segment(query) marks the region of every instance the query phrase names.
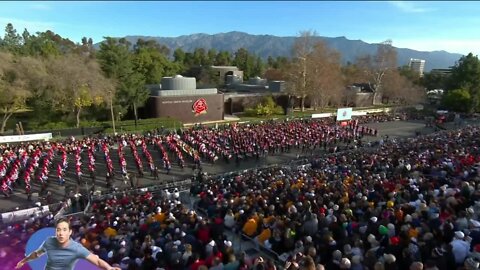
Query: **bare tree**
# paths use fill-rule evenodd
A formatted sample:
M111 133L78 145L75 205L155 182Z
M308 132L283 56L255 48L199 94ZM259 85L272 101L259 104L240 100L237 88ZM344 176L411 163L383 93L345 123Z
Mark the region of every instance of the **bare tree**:
M310 61L307 62L307 69L310 75L307 79L311 82L307 83L311 86L308 93L312 101L315 110L318 105L320 108L324 108L330 103L338 104L341 99L343 85L342 78L340 60L340 54L335 50L328 48L325 42L320 41L315 44L313 52L309 56Z
M363 72L364 77L370 86L373 91L373 105L377 105L376 104L378 97L382 94L383 88L383 84L385 77L387 73L395 69L397 65L397 54L395 49L392 45L392 41L390 39L378 44L376 55L372 56L368 55L357 59L357 66L359 66Z
M315 42L313 37L316 37L316 32L308 31L301 31L293 46L293 58L290 64L287 69L287 74L286 74L289 93L295 96L301 100L301 107L302 113L305 109L305 100L311 88L309 76L311 76L308 69L308 62L311 61L310 57L314 49Z
M278 69L274 69L272 68L267 70L266 70L263 76L265 78L270 81L274 81L279 80L277 81L285 80L285 74L282 70Z
M426 94L424 90L419 86L414 84L408 77L402 76L398 70L391 70L386 76L383 85L383 93L384 97L388 100L388 102L404 104L416 104L420 102L424 99Z
M343 87L342 94L342 104L345 106L354 106L356 99L356 92L352 90L352 86L356 83L360 83L364 81L364 77L360 68L355 64L349 63L341 68L342 76Z

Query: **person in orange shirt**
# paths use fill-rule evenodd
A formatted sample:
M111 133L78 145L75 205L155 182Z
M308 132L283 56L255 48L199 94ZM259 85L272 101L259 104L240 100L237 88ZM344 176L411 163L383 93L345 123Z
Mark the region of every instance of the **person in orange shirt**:
M404 217L404 214L402 209L398 208L399 209L395 210L395 216L398 221L403 221Z
M118 234L117 233L116 229L112 228L113 227L109 227L105 229L104 232L105 236L109 237L108 238L114 237ZM117 222L116 220L115 222Z
M417 229L415 228L411 228L408 230L408 234L409 238L418 238L419 233Z
M266 227L268 224L272 224L275 218L275 216L274 215L270 215L268 216L263 218L263 222Z

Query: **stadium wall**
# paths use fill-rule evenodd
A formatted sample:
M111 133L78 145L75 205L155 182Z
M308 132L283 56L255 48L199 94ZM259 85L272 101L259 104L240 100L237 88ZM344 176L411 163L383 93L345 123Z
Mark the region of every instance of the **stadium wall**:
M223 94L214 94L210 95L180 96L168 96L164 97L158 96L151 96L147 102L147 107L149 112L148 116L153 118L168 117L179 120L185 124L192 123L197 123L223 120L224 113L223 109ZM206 106L206 109L203 105L202 98Z

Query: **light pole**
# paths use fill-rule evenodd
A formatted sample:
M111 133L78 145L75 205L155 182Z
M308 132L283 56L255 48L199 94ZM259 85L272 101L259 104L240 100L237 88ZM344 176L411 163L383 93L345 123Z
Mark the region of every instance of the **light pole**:
M109 90L108 93L109 93L110 101L110 106L112 122L113 132L115 136L116 134L115 121L114 117L113 102L113 95L111 90Z

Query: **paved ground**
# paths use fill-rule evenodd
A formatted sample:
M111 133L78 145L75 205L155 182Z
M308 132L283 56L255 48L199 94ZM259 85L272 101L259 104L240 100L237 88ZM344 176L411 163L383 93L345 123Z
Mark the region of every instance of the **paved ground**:
M243 161L238 165L234 162L226 163L222 160L218 160L215 164L203 163L203 170L210 174L216 174L231 171L240 170L272 164L278 164L287 163L298 156L303 154L298 151L294 151L280 155L271 155L266 158L261 158L257 162L253 157L249 160ZM396 121L392 122L376 123L367 124L367 126L378 129L379 133L377 137L365 137L366 141L378 140L382 136L387 135L390 137L404 137L415 136L416 131L425 134L434 132L434 128L427 128L423 122L419 121ZM149 171L145 166L145 177L139 180L139 186L146 186L158 184L164 181L178 180L187 178L192 176L193 172L191 168L192 164L190 163L182 169L172 162L172 170L168 176L163 170L160 176L160 180L155 180L149 175ZM69 169L66 174L67 182L65 186L58 185L56 179L56 170L52 169L50 176L50 182L48 190L52 191L52 196L55 202L61 201L64 197L66 191L76 189L76 180L73 170L73 156L69 156L68 160L70 165ZM18 187L13 195L9 198L0 197L0 213L13 210L17 207L22 208L33 207L35 202L39 201L44 202L40 197L34 195L32 203L28 201L23 187ZM97 157L97 189L102 190L106 190L106 186L104 174L105 168L103 158L100 153ZM115 151L110 151L112 160L117 173L114 185L119 188L126 188L129 184L126 186L120 177L120 168L118 164L118 157ZM125 147L125 152L129 172L136 172L132 153L129 147ZM150 146L149 150L154 158L156 164L160 164L160 154ZM37 194L40 188L36 181L32 181L32 191ZM82 160L85 166L87 158L86 153L82 153ZM54 161L54 166L58 161L58 156ZM82 185L81 188L86 190L86 185ZM91 178L85 177L89 183ZM314 154L320 154L320 150ZM174 160L172 155L170 160ZM147 165L144 159L144 165Z

